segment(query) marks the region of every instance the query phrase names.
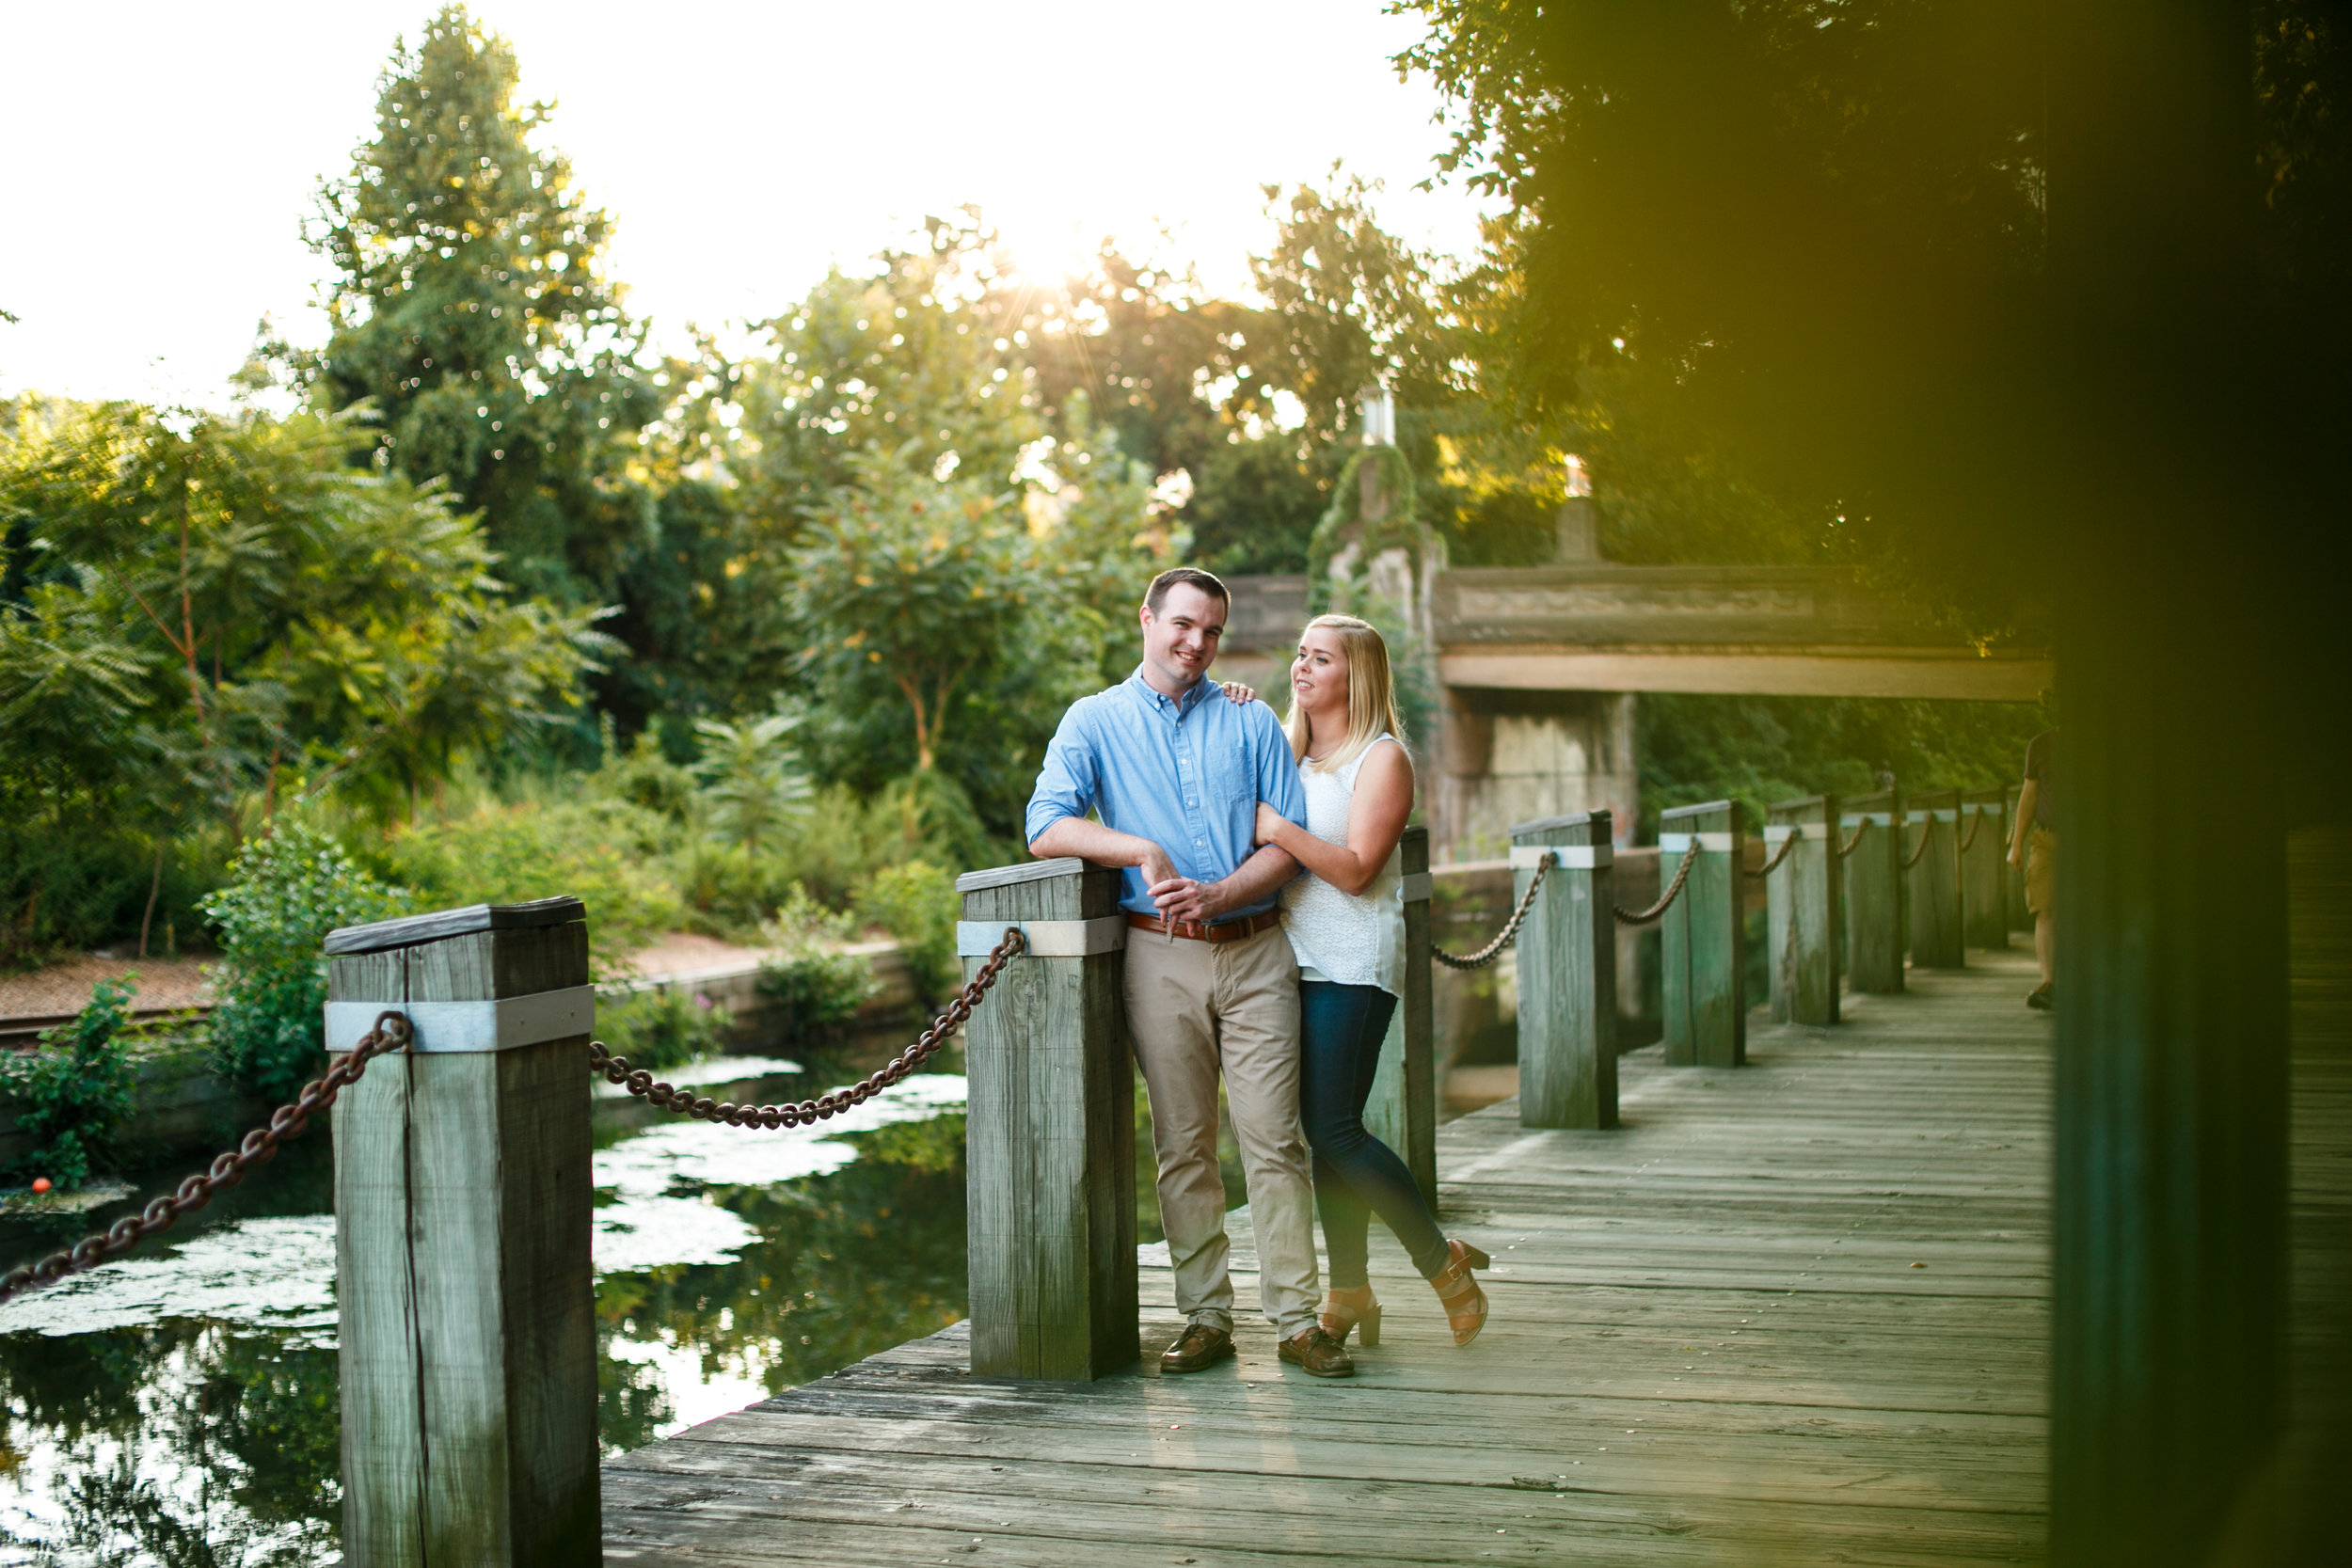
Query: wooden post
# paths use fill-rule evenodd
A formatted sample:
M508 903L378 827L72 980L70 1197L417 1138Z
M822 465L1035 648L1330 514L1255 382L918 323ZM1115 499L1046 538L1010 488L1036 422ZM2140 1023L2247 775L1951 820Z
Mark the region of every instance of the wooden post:
M1964 968L1964 933L1959 854L1959 791L1950 789L1925 793L1909 800L1902 847L1906 859L1918 854L1906 873L1907 918L1912 961L1916 967L1949 969Z
M1904 990L1906 942L1901 891L1901 833L1895 828L1903 816L1903 800L1899 791L1890 790L1844 799L1840 810L1841 844L1851 843L1854 847L1841 859L1846 934L1846 974L1849 987L1857 993L1895 993Z
M1399 962L1400 999L1382 1046L1379 1067L1364 1116L1365 1127L1404 1160L1427 1203L1437 1205L1435 1135L1437 1118L1430 947L1431 877L1428 867L1428 831L1423 827L1407 827L1400 842L1405 937Z
M1771 1017L1776 1022L1825 1026L1838 1022L1842 897L1836 851L1840 811L1835 796L1819 796L1776 803L1768 809L1764 851L1768 860L1786 851L1786 857L1767 878L1771 966Z
M2008 930L2030 935L2034 927L2034 915L2026 903L2024 870L2022 864L2010 867L2006 861L2008 844L2005 836L2003 847L2005 904ZM2022 785L2010 784L2005 790L2004 828L2013 829L2017 822Z
M584 1053L595 1022L582 905L575 898L477 907L336 930L326 939L329 1050L350 1050L388 1007L408 1014L415 1037L408 1053L379 1059L342 1098L334 1116L344 1560L359 1568L564 1568L601 1561L596 1346L592 1263L591 1084Z
M1997 786L1963 793L1961 800L1960 836L1968 846L1961 854L1964 939L1968 946L1997 951L2008 947L2006 836L2008 818L2005 790Z
M1661 919L1665 1059L1669 1065L1728 1067L1745 1063L1744 938L1741 914L1745 836L1736 803L1717 801L1661 813L1661 888L1671 884L1686 854L1698 857L1681 893Z
M1138 1355L1133 1070L1123 1012L1123 924L1118 871L1063 858L964 875L956 883L963 903L957 939L967 980L1011 925L1023 927L1030 946L1009 964L966 1026L969 1298L973 1374L1086 1382L1132 1364Z
M1523 896L1545 852L1557 856L1516 939L1520 1113L1523 1127L1612 1129L1617 1126L1617 1017L1612 815L1598 810L1520 824L1511 828L1514 900Z

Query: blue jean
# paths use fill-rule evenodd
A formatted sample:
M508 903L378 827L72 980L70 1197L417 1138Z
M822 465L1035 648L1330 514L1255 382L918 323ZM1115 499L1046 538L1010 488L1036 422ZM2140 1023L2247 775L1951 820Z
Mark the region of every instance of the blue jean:
M1325 1234L1332 1287L1356 1288L1367 1284L1369 1216L1375 1212L1397 1237L1424 1278L1434 1278L1451 1259L1447 1243L1403 1160L1364 1128L1362 1115L1376 1076L1381 1047L1397 998L1376 987L1304 980L1299 984L1302 1059L1299 1109L1312 1151L1314 1194Z

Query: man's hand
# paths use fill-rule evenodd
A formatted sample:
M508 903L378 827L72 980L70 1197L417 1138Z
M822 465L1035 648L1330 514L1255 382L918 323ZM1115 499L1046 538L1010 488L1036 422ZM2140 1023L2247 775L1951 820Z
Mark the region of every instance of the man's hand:
M1171 861L1164 849L1155 843L1144 841L1144 851L1136 863L1149 890L1162 884L1185 879L1178 877Z
M2011 841L2007 857L2008 863L2014 869L2023 869L2025 862L2025 848L2022 838Z
M1148 889L1164 920L1203 924L1215 922L1236 903L1224 880L1204 883L1189 878L1172 876L1151 884Z

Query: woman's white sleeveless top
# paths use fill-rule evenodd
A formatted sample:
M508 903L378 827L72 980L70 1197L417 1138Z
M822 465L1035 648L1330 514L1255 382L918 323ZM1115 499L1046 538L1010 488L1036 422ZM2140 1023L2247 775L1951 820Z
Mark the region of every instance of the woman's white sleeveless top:
M1399 966L1404 939L1401 895L1401 850L1393 849L1377 878L1359 895L1348 895L1311 871L1293 879L1280 894L1284 926L1304 980L1374 986L1399 995ZM1343 767L1329 770L1301 768L1308 808L1307 831L1328 843L1344 846L1357 777L1375 746L1396 741L1385 735Z

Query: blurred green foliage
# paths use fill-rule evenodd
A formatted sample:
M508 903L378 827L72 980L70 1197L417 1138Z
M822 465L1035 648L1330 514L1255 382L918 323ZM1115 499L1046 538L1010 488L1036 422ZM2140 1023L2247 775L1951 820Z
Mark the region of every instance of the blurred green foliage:
M1877 778L1886 772L1906 790L2009 784L2021 781L2026 741L2057 721L2054 710L2040 705L1880 699L1819 699L1643 694L1636 707L1644 835L1654 835L1660 811L1727 797L1741 803L1753 827L1761 828L1765 808L1775 801L1820 793L1861 794L1881 787Z
M796 1035L818 1035L847 1021L876 990L875 972L865 957L834 950L855 933L851 918L828 911L796 883L759 935L772 953L761 963L760 993L781 1004L788 1016L787 1032Z
M285 816L243 849L230 868L230 882L205 899L204 911L217 931L222 958L213 976L219 1002L210 1022L215 1071L246 1090L273 1101L290 1101L324 1060L323 1008L327 996L321 945L330 929L396 917L414 908L409 890L381 883L354 861L334 839L297 816Z
M732 1019L729 1011L688 987L666 987L641 990L609 987L598 998L596 1022L597 1036L614 1055L625 1057L632 1068L658 1071L722 1053Z
M898 942L919 997L928 1004L943 1000L961 984L961 966L956 951L956 925L961 909L953 876L919 860L879 869L858 889L854 907L858 916L886 931Z
M111 1168L114 1130L132 1114L130 1065L120 1038L128 1022L135 978L124 981L101 980L94 989L92 998L71 1023L42 1033L36 1052L0 1053L0 1091L14 1101L18 1131L32 1139L32 1147L10 1167L27 1180L46 1177L62 1190L79 1189L96 1173Z

